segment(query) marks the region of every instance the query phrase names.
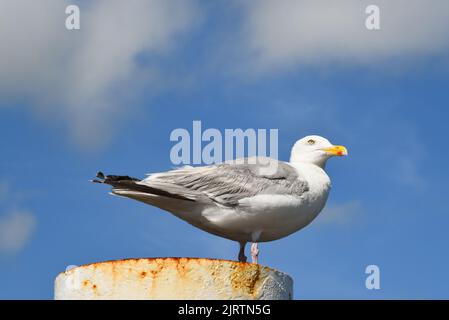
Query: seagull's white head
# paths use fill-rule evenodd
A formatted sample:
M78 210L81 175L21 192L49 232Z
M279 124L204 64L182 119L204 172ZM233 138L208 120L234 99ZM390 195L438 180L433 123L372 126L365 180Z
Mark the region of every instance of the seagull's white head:
M320 136L315 135L311 135L303 138L297 141L294 145L291 152L290 162L302 162L311 163L324 168L327 160L333 156L345 156L348 154L347 149L343 146L339 146L331 144L327 139Z

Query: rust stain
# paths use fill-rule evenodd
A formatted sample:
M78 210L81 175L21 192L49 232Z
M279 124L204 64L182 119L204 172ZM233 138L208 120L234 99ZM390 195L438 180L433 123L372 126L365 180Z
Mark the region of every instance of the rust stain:
M125 262L131 262L138 263L144 261L151 262L157 260L161 261L167 260L178 261L182 260L186 261L195 261L201 264L206 263L210 263L210 261L223 262L242 265L253 265L252 263L246 262L241 262L232 260L224 259L201 258L189 257L155 257L153 258L133 258L114 260L110 260L102 262L97 262L81 265L78 267L85 267L90 266L95 267L99 265L100 266L104 264L121 264ZM264 266L261 267L272 269L271 268ZM77 268L73 268L72 270Z
M116 264L118 263L112 263L111 266L112 267L111 272L113 281L115 284L117 279ZM119 274L118 274L119 276L121 275ZM106 271L105 269L104 271Z
M186 264L188 261L184 259L185 260L180 260L175 262L177 271L180 277L185 277L188 272L187 267L186 269Z
M154 278L158 275L159 271L160 270L150 270L150 274L151 273L153 278Z
M93 284L92 287L93 292L95 296L99 296L99 291L98 293L97 285L95 284Z
M178 291L182 294L185 287L192 286L197 290L196 283L204 278L210 286L229 290L238 296L251 299L259 297L264 278L271 268L253 264L220 259L192 258L174 258L127 259L95 263L77 268L87 268L89 273L93 271L92 276L82 277L82 286L96 296L100 296L109 290L109 284L103 287L99 280L106 279L111 282L112 289L116 290L116 284L125 281L137 282L143 289L148 290L150 295L155 294L160 290L169 295L171 290ZM167 289L168 284L174 288ZM101 286L101 291L96 282Z
M237 265L233 266L233 270L231 276L231 280L232 286L234 290L242 290L253 297L257 293L256 286L260 277L261 272L259 267L255 265L250 264L248 265Z
M170 277L171 270L177 272L179 278L191 281L190 277L190 273L194 271L199 267L206 266L210 276L217 286L230 286L234 292L255 297L259 292L261 285L261 279L266 271L272 269L264 266L241 262L219 259L193 258L184 258L174 257L172 258L149 258L117 260L90 264L86 266L98 274L104 273L109 275L114 283L118 282L132 274L139 279L145 279L150 276L152 280L151 285L152 290L156 286L165 282L166 278ZM91 288L97 294L98 287L87 279L82 282L82 286ZM230 272L229 276L224 278L219 275Z
M97 286L96 284L91 282L91 281L87 279L82 282L83 287L88 287L92 288L92 289L96 295L97 293Z
M153 279L157 277L159 273L163 270L165 266L164 265L164 261L159 259L158 259L154 261L156 261L156 265L157 266L153 265L155 268L151 270L149 270L153 278Z
M159 264L166 264L168 259L173 262L182 262L186 265L192 261L200 265L208 264L212 261L222 264L222 263L229 264L244 266L251 266L253 263L244 262L240 262L231 260L223 259L198 258L190 257L186 258L176 257L157 257L153 258L133 258L117 260L111 260L103 262L98 262L81 265L68 271L62 272L59 274L70 274L79 268L83 268L90 267L94 270L99 269L106 272L105 265L114 267L117 266L121 266L125 263L132 263L137 265L142 262L151 263L156 262ZM269 267L259 265L259 267L270 270L275 271L275 270Z

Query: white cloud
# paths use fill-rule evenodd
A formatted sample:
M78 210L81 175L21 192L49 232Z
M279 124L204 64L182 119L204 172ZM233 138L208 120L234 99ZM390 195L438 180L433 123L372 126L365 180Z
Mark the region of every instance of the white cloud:
M36 227L37 221L35 215L28 210L20 209L16 209L12 210L1 210L3 211L0 215L0 256L6 254L16 254L22 249L30 239ZM3 208L6 205L11 206L16 202L18 197L17 193L12 191L8 183L0 180L0 204Z
M365 0L325 1L303 0L259 0L261 1L241 2L246 11L243 40L251 62L260 69L285 68L294 65L317 65L340 62L371 64L391 58L440 54L446 55L448 51L447 30L449 30L449 2L445 0L435 0L430 3L420 0L385 0L369 1ZM364 8L373 3L380 7L381 30L370 31L365 28L366 13Z
M95 147L105 142L119 119L130 112L131 96L149 84L149 79L158 80L156 66L149 64L144 68L138 68L136 59L139 54L150 54L160 58L176 45L179 34L188 31L194 24L198 14L193 0L131 0L126 2L118 0L100 0L92 2L79 2L81 11L81 30L69 31L65 28L65 8L74 1L62 0L7 0L0 3L0 95L0 102L5 105L8 99L27 97L36 114L62 120L63 126L67 126L73 138L85 147Z
M7 213L6 215L0 216L0 254L14 254L20 251L27 244L35 230L36 224L36 218L31 212L23 210L18 210Z
M355 200L337 204L333 204L326 206L317 218L317 223L328 224L340 224L345 225L353 222L362 211L362 207L360 202Z

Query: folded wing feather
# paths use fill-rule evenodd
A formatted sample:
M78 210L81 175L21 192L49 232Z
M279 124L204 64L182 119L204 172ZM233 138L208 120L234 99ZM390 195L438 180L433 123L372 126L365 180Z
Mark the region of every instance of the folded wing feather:
M245 158L210 166L181 168L162 173L151 174L148 178L136 183L153 188L162 190L170 194L196 201L213 201L226 206L237 206L240 200L260 194L283 194L299 196L308 190L308 183L299 177L295 169L287 163L268 158L254 157L252 158Z

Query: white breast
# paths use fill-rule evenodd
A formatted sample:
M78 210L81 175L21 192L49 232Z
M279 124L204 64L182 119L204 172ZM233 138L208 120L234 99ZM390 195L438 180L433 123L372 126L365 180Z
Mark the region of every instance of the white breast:
M243 199L239 202L238 208L217 210L217 208L208 208L202 213L213 225L224 233L230 234L231 233L242 240L253 241L254 234L258 235L257 241L261 242L279 239L299 230L309 224L319 213L325 205L328 195L330 187L330 180L324 170L314 165L301 163L293 166L297 171L299 175L299 179L306 180L309 186L309 190L303 194L298 196L288 195L272 195L262 194L254 197Z

